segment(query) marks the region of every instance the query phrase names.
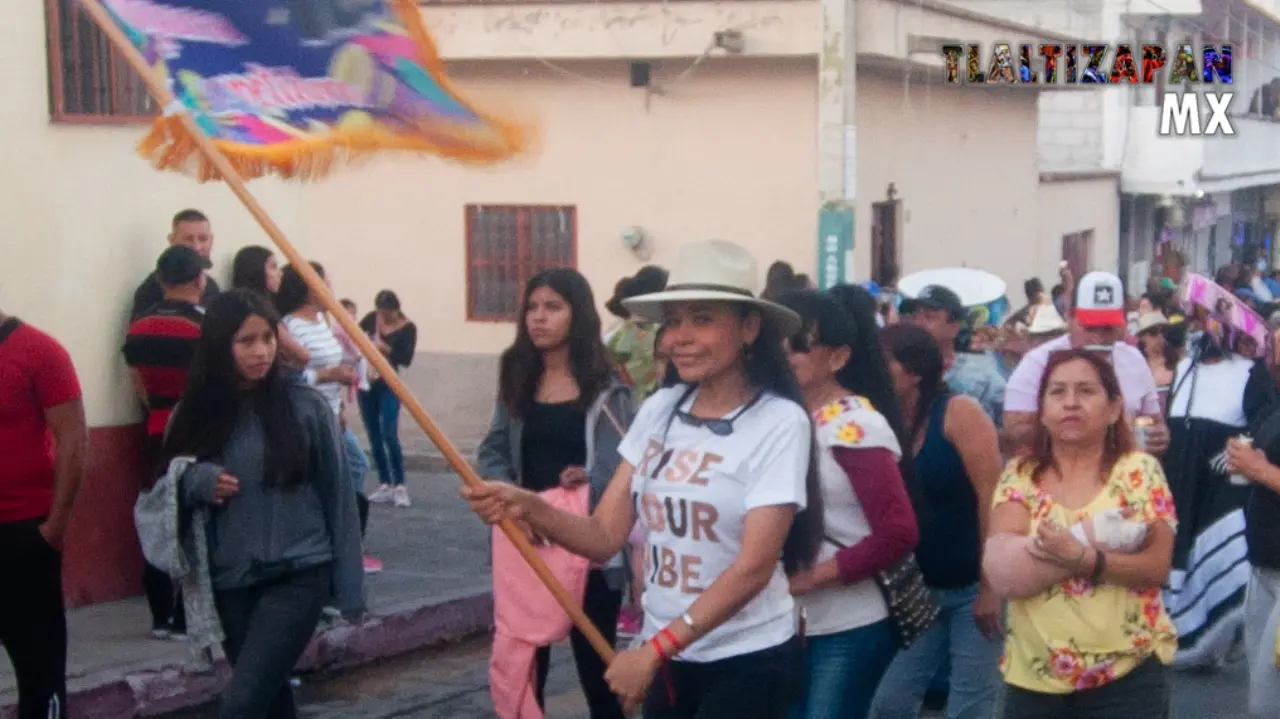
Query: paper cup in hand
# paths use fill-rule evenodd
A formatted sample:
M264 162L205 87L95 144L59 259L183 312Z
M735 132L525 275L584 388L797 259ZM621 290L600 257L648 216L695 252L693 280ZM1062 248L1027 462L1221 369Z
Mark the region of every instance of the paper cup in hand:
M1229 444L1234 443L1237 447L1250 448L1253 446L1253 438L1247 435L1242 435L1228 440ZM1237 473L1233 473L1228 479L1229 483L1235 486L1245 486L1249 484L1249 480L1245 477Z

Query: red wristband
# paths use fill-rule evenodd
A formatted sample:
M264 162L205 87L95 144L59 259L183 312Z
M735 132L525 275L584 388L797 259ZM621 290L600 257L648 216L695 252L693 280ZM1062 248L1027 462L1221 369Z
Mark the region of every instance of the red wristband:
M660 630L660 634L670 642L671 646L672 654L677 654L684 648L683 646L674 633L669 627L665 627Z
M651 638L650 642L655 649L661 661L665 663L668 658L657 634Z

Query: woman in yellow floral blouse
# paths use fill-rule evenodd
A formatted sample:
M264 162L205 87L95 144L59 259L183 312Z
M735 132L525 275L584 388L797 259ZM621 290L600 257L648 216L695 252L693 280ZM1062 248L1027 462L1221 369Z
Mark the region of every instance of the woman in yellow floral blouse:
M1066 350L1052 354L1040 389L1039 425L1031 453L1010 463L996 490L991 518L991 538L1004 533L1034 537L1030 550L1037 559L1069 571L1071 576L1039 593L1010 601L1003 671L1007 686L1004 719L1050 719L1086 716L1098 719L1165 719L1170 715L1167 670L1177 648L1175 631L1162 602L1160 589L1170 571L1176 520L1172 498L1157 460L1133 449L1132 435L1123 418L1123 403L1116 374L1104 356L1084 350ZM1103 543L1081 531L1084 543L1069 528L1078 523L1089 526L1106 511L1144 525L1144 537L1132 553L1108 551Z

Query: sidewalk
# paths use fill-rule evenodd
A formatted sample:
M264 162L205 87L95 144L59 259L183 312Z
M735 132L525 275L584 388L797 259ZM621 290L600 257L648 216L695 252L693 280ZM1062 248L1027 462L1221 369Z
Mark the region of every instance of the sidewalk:
M371 616L361 626L334 626L317 635L300 665L307 670L349 667L402 653L487 628L492 622L487 529L469 513L458 495L459 480L453 474L413 472L407 480L414 506L403 510L381 505L372 506L367 541L369 552L386 563L383 573L365 576ZM75 719L118 719L153 715L213 700L227 673L225 664L209 675L184 672L187 650L183 643L150 639L150 618L142 598L75 609L69 613L69 707ZM0 719L16 717L16 687L7 657L0 651Z
M435 473L452 471L439 450L407 412L402 412L400 420L400 437L403 449L405 467L410 471ZM456 432L449 437L468 461L472 461L483 435L472 432ZM363 448L369 446L365 429L358 413L348 407L346 417L349 426L357 436ZM375 474L371 470L370 477Z

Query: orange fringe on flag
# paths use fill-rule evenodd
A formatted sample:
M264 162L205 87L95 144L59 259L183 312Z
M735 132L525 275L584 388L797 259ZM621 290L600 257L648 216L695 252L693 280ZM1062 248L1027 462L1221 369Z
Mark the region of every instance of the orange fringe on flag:
M464 132L454 136L432 136L429 128L420 128L412 134L394 132L380 127L332 128L327 132L271 145L257 145L213 139L215 144L243 179L252 179L274 174L285 179L313 180L322 178L337 166L357 163L383 151L396 150L439 156L465 164L491 164L506 160L528 149L535 137L531 127L482 113L465 101L446 76L445 67L423 22L415 0L386 0L396 12L419 52L418 60L442 89L479 118L482 125L497 135L483 143L469 141ZM158 169L176 171L192 175L202 182L220 180L221 176L199 149L180 116L167 114L157 119L137 150Z

